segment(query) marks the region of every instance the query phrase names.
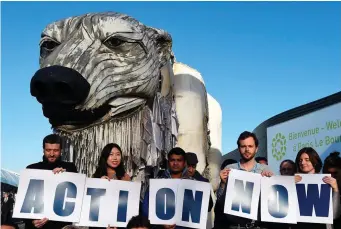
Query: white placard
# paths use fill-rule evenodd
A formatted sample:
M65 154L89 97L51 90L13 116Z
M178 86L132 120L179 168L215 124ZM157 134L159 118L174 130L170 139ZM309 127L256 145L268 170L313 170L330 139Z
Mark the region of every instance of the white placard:
M332 190L330 186L322 181L323 177L331 175L329 174L299 174L302 178L302 180L296 184L298 202L297 221L300 222L314 223L329 224L333 224L333 215ZM326 210L326 207L329 207L329 210ZM300 192L303 187L304 191ZM307 197L308 199L304 198Z
M297 197L295 181L294 176L274 176L272 177L262 177L261 182L261 221L272 222L297 224Z
M80 217L80 221L77 226L106 227L109 225L112 227L126 227L128 221L134 216L139 214L139 202L141 183L139 182L131 182L127 181L99 179L93 178L88 178L86 182L83 203L82 212ZM120 211L118 211L119 205L120 203ZM122 217L118 217L119 214Z
M179 183L177 193L177 198L176 211L180 213L178 215L178 219L176 225L185 227L206 229L209 202L211 187L210 183L203 182L191 180L182 180ZM186 214L188 207L193 211L199 211L191 214ZM191 198L197 201L191 203ZM186 200L184 200L185 196L185 192L187 196Z
M149 208L149 219L151 224L162 225L174 225L195 228L206 228L209 202L211 187L210 183L203 182L185 179L150 179Z
M86 177L84 174L81 174L66 172L55 174L50 170L24 169L20 174L19 186L13 213L13 218L39 219L46 218L53 221L74 222L78 222L80 215L82 206L82 202Z
M224 213L237 216L256 220L258 215L258 209L260 193L261 175L256 173L241 171L242 170L231 169L228 179L228 183L226 189L226 195L225 200Z
M150 179L149 196L149 213L148 213L151 224L164 225L171 225L176 224L177 219L176 210L176 202L178 183L181 181L178 179ZM160 219L157 215L157 211L162 211L161 215L165 215L163 219ZM157 209L157 203L161 203L165 207L162 209ZM166 208L167 205L170 208Z

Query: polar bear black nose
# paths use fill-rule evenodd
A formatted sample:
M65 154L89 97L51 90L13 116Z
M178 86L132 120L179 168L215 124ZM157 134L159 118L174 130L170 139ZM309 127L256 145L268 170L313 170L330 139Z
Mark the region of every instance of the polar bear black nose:
M44 68L37 71L31 80L30 87L30 91L32 96L36 97L40 103L57 103L67 105L75 105L80 103L84 101L88 95L90 89L90 85L84 77L79 73L75 70L66 67L60 66L52 66Z

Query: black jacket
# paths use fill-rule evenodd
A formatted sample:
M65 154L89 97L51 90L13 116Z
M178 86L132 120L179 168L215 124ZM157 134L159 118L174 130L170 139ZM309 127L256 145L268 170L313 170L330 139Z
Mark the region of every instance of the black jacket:
M3 198L3 201L2 199L1 213L1 222L6 222L6 223L11 221L11 218L13 209L14 201L12 197L8 197L7 201L5 203Z
M25 168L30 169L35 169L48 170L52 170L56 168L61 168L66 169L66 172L70 172L77 173L77 169L76 167L73 163L61 161L60 159L55 162L56 163L49 163L45 157L43 157L43 161L41 162L35 163L30 165ZM49 221L40 229L60 229L67 225L71 225L73 223L69 222ZM25 229L36 229L33 224L31 219L26 219L25 222Z
M62 161L60 159L58 160L54 163L49 163L45 157L43 157L43 161L36 163L30 165L25 168L30 169L35 169L48 170L52 170L56 168L62 168L66 169L66 172L71 172L76 173L78 172L76 167L74 164L74 163Z
M195 171L194 175L193 176L194 180L205 182L207 182L208 184L209 180L208 179L203 177L198 171ZM213 200L211 194L210 196L208 210L209 213L212 209L213 205Z

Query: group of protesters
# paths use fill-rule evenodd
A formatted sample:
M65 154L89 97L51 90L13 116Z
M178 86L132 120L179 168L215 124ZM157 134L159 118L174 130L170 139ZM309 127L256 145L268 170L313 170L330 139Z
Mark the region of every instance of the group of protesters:
M264 176L270 177L274 175L268 166L266 158L259 157L255 157L257 152L259 143L255 134L245 131L238 138L237 143L241 158L239 162L229 159L223 162L220 174L221 181L220 186L216 192L217 200L215 207L215 218L214 229L236 228L235 229L249 228L270 229L268 228L285 229L321 229L332 228L337 229L341 228L341 213L340 200L341 196L339 191L341 183L341 159L338 152L331 153L325 160L323 164L321 159L317 152L311 147L302 148L297 154L295 161L287 159L281 162L279 170L280 174L284 176L293 176L296 183L301 181L302 177L298 174L317 174L321 172L332 175L323 177L323 182L330 185L332 189L332 197L334 221L332 225L319 224L315 223L307 223L287 224L262 222L259 215L257 220L252 220L223 213L224 209L226 194L224 191L227 185L229 173L232 169L236 169L254 173L258 173Z
M331 186L333 195L332 197L334 221L333 225L318 224L310 223L285 224L262 222L260 219L256 220L252 220L227 214L224 213L224 204L226 196L225 190L227 186L229 174L232 168L253 173L258 173L263 176L270 177L275 175L268 166L266 158L256 158L259 143L255 134L247 131L241 133L237 141L238 148L241 159L237 161L230 159L224 161L221 167L219 187L216 192L216 201L214 205L212 193L209 200L208 212L214 211L214 229L242 229L250 228L267 229L274 228L279 229L283 228L292 229L298 228L302 229L307 228L317 229L324 228L328 228L341 229L340 204L340 193L341 159L338 152L333 153L328 156L323 164L318 154L313 148L307 147L300 150L297 155L295 162L291 160L284 160L280 165L279 171L282 176L293 176L296 183L302 179L299 174L312 174L321 172L332 175L323 177L323 182ZM187 179L205 182L209 182L209 180L203 177L196 169L198 161L196 154L192 152L187 152L177 146L167 153L167 168L153 177L159 179ZM131 177L126 172L123 160L123 155L120 146L114 143L110 143L104 147L101 153L97 167L92 177L101 179L131 181ZM78 173L76 166L71 162L61 161L62 140L57 134L52 134L45 137L43 141L43 161L27 166L27 169L33 169L52 170L53 173L67 172ZM140 210L140 214L131 218L126 228L133 229L147 229L152 228L177 229L186 228L176 225L151 225L148 219L149 205L149 190L147 187L144 196L141 200ZM66 229L79 228L67 222L52 221L44 217L43 219L25 220L25 229L41 228L46 229ZM6 223L2 223L2 228L6 228ZM108 225L107 229L116 228ZM11 228L10 222L7 227Z

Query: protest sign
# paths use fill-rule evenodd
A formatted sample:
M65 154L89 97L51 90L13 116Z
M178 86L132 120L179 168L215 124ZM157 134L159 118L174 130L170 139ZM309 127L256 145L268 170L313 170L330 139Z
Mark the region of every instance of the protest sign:
M297 214L296 216L297 208L297 195L296 191L295 180L293 176L275 176L271 177L262 177L261 182L261 221L272 222L284 223L297 224Z
M206 224L208 212L208 206L211 187L209 183L184 179L150 179L150 186L149 209L149 218L152 224L171 225L176 224L176 225L194 228L206 228Z
M82 202L86 177L84 174L81 174L65 172L56 174L49 170L26 169L21 172L17 195L12 217L17 218L40 219L45 217L54 221L77 222L78 223L82 207Z
M141 182L131 182L116 180L99 179L91 178L87 178L85 187L85 191L82 206L82 210L79 223L76 225L80 226L103 227L107 227L108 225L118 227L126 227L127 223L131 217L139 214L139 209Z
M258 215L258 208L260 192L261 179L261 175L259 174L233 169L231 169L228 179L228 183L226 189L226 195L225 200L224 213L237 216L256 220Z
M332 194L332 190L329 184L324 183L322 180L324 176L330 176L330 174L299 174L302 178L302 180L296 184L297 195L298 201L298 207L299 211L297 213L298 218L297 219L298 222L320 223L325 224L333 224L333 211Z

